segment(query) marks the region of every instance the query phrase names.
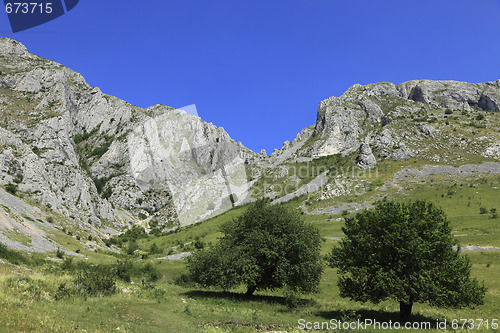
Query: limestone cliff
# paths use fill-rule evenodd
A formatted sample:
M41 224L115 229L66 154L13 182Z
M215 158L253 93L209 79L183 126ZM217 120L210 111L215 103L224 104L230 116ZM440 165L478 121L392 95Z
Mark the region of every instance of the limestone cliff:
M240 144L233 141L223 129L180 110L161 105L157 105L144 109L103 93L99 88L90 86L81 75L55 62L30 54L22 44L7 38L1 38L0 46L0 185L33 205L47 209L83 227L106 224L117 227L134 223L156 222L167 225L192 223L217 213L231 205L229 195L243 199L246 191L240 177L246 178L244 162L255 154Z

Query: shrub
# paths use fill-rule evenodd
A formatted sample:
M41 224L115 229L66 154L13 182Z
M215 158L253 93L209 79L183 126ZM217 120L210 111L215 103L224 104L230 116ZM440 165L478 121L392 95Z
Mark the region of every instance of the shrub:
M133 255L135 251L139 249L139 247L135 241L136 240L130 240L126 251L128 255Z
M141 272L143 276L147 277L148 281L153 282L154 282L160 279L161 278L161 274L159 272L151 263L148 263L141 268Z
M7 260L11 263L15 265L22 263L26 264L28 262L27 257L26 257L22 254L21 253L14 250L12 250L8 248L4 244L0 243L0 258Z
M56 257L60 259L63 259L64 257L64 251L60 248L58 248L56 252Z
M195 250L196 249L203 249L205 246L204 242L200 240L196 240L194 243Z
M18 173L14 179L14 181L17 185L18 184L22 182L24 178L23 174Z
M77 294L85 297L90 296L103 296L110 295L116 292L116 285L115 280L113 274L107 267L103 266L97 266L96 268L83 270L78 273L74 283Z
M18 190L18 189L17 185L10 183L5 186L5 190L9 193L13 195L16 195Z
M234 205L238 200L237 195L233 193L229 195L230 202Z
M155 244L157 243L152 243L150 247L149 252L151 254L156 254L161 253L161 249Z
M130 282L131 281L131 277L136 274L136 268L132 261L126 260L118 260L115 266L115 273L117 277L126 282Z
M74 266L73 263L73 258L69 257L67 257L63 262L61 265L61 269L64 270L69 271L67 270L72 270Z
M484 207L480 207L480 214L487 214L488 212L488 210Z

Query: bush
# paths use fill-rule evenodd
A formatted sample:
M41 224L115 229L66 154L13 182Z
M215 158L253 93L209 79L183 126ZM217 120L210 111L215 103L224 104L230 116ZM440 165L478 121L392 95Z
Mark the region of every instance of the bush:
M14 179L14 182L17 184L21 183L23 181L24 177L22 174L18 173Z
M136 270L137 270L135 266L132 261L126 260L118 260L115 266L115 275L122 280L126 282L130 282L131 281L131 277L136 274Z
M481 121L479 120L484 120L485 118L483 114L479 114L476 118L476 120Z
M487 214L488 212L488 210L484 207L480 207L480 214Z
M125 232L125 233L115 236L113 236L110 240L111 244L121 245L122 242L126 242L131 240L135 241L139 239L146 238L148 237L148 235L145 230L145 229L139 226L135 226L130 229Z
M153 282L155 282L161 278L161 274L159 272L151 263L148 263L141 268L141 272L144 277L147 277L148 281Z
M77 294L85 297L90 296L103 296L110 295L116 292L116 285L115 280L113 274L107 267L103 266L98 266L93 269L86 269L78 273L74 283Z
M135 241L136 240L130 240L126 251L128 255L133 255L135 251L139 249L139 247Z
M67 271L71 271L74 267L73 262L73 258L69 257L65 259L64 260L61 266L61 269Z
M162 252L160 248L155 244L157 243L152 243L150 247L149 252L151 254L157 254Z
M445 111L446 116L447 115L450 115L454 112L452 110L448 109L446 110Z
M27 257L25 256L21 253L14 250L12 250L8 248L4 244L0 243L0 258L7 260L11 263L15 265L17 265L21 263L25 263L24 264L28 263Z
M204 242L200 240L196 240L194 244L195 249L203 249L205 246Z
M10 183L5 186L5 190L9 193L13 195L16 195L18 190L18 189L17 185Z
M63 259L64 257L64 251L60 248L58 248L56 252L56 257L60 259Z
M238 198L236 194L233 193L229 195L229 199L232 204L234 205L238 200Z

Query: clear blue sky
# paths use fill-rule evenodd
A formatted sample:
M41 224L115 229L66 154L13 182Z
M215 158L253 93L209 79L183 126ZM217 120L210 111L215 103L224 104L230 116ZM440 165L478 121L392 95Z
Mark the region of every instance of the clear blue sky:
M0 11L0 34L16 39L26 45L29 51L61 63L83 74L89 84L100 87L102 91L142 107L159 103L179 107L195 103L202 118L226 129L233 138L256 151L265 148L269 153L287 140L292 140L302 128L315 123L318 102L328 97L341 95L353 83L367 84L382 81L398 83L414 79L449 79L472 82L500 80L500 0L425 0L415 1L393 0L250 0L82 0L73 10L58 19L24 32L11 33L6 14Z

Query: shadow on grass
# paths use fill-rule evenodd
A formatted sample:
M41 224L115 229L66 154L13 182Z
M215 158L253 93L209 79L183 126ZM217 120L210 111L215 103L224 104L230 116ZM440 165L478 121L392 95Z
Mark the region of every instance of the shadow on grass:
M250 298L243 293L239 293L224 291L211 291L191 290L182 294L189 297L197 299L209 299L226 300L242 302L265 302L271 304L289 305L289 300L285 297L280 296L258 295L252 295ZM300 305L306 305L312 303L313 301L309 299L299 299Z
M374 322L384 323L382 322L388 323L390 320L392 323L399 322L399 312L392 312L372 310L360 309L362 310L357 310L352 309L352 310L321 311L313 313L328 320L335 319L342 321L357 321L358 319L363 322L366 320L371 320ZM437 318L433 318L421 315L422 314L412 314L411 322L429 322L432 326L432 328L435 328Z

